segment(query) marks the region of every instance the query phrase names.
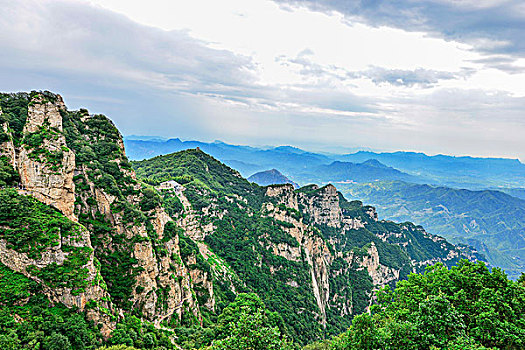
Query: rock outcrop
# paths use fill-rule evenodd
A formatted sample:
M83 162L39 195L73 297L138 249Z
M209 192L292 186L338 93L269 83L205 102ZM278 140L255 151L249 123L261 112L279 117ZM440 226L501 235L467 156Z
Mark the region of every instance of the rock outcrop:
M301 194L301 198L304 203L306 212L313 220L316 224L325 225L336 228L340 228L342 224L342 211L340 206L338 193L336 188L330 184L321 188L317 186L312 186L312 195Z
M28 107L27 120L23 130L22 146L18 149L15 168L19 171L22 188L28 193L45 203L54 206L70 219L75 220L74 212L75 188L73 181L73 174L75 167L75 155L66 145L66 141L63 132L60 110L64 110L65 106L60 95L54 103L47 100L42 96L38 95L32 99Z
M10 165L15 168L16 166L16 151L13 142L11 133L8 126L7 122L2 123L0 118L0 135L6 135L0 141L0 156L4 156L7 158ZM0 116L1 118L2 112L0 109Z
M361 265L366 268L375 286L382 286L391 282L399 280L400 276L400 271L380 264L380 259L378 251L376 245L372 242L370 246L367 251L368 255L363 257Z

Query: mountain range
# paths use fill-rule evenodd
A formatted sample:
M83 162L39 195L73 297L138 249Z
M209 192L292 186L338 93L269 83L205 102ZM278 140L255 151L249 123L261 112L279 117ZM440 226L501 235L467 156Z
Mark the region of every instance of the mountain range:
M133 344L141 348L193 349L210 346L212 341L226 337L224 322L240 298L263 301L275 326L299 345L344 332L354 316L367 310L373 301L373 290L403 280L410 272L420 272L432 264L456 265L461 259L484 260L483 256L467 245L454 245L410 222L397 223L379 218L374 208L359 201L349 201L332 185L310 185L295 189L291 184L262 186L249 182L237 171L197 148L134 162L128 161L120 132L107 117L84 110L69 111L60 96L49 92L0 94L0 232L0 303L1 327L8 333L14 348L34 347L38 344L62 344L63 348L91 349L101 344ZM296 159L289 155L320 160L318 156L288 150L270 150L271 155L281 152L285 159Z
M377 207L380 214L388 219L400 221L410 220L425 226L430 231L440 235L452 241L471 245L484 254L492 265L503 267L512 278L518 278L525 269L525 200L520 199L499 191L490 190L476 191L394 181L379 182L356 184L340 184L339 189L349 198L359 198Z
M378 153L366 151L362 151L351 154L343 155L338 157L341 161L361 162L371 159L375 159L387 165L414 175L428 178L427 183L443 185L451 187L474 189L483 189L494 187L510 188L515 187L522 187L525 182L525 165L517 159L495 158L480 158L465 156L459 157L444 155L429 156L423 153L407 152Z
M363 181L359 178L357 182L379 180L395 180L477 190L484 189L498 189L507 190L516 189L514 192L523 194L523 190L518 190L525 188L525 165L517 159L462 157L442 155L429 156L423 153L405 152L382 153L362 151L350 154L317 153L305 151L295 147L285 146L261 148L233 145L218 141L210 143L195 141L183 141L179 139L161 140L146 140L124 139L129 159L137 160L197 147L239 171L245 176L249 176L256 172L268 170L273 168L288 174L291 180L303 185L314 182L330 183L339 179L352 180L356 173L352 173L353 164L362 164L372 159L403 174L397 173L388 178L377 173L378 168L361 166L358 176L364 177ZM332 170L337 171L335 180ZM335 162L332 167L326 167ZM348 167L346 174L344 166Z
M271 166L286 172L290 181L303 185L311 183L323 184L334 183L351 198L365 201L377 206L386 219L402 221L407 220L423 225L433 232L456 242L471 244L486 255L491 264L504 268L513 278L517 278L524 269L523 241L525 234L523 207L525 176L525 166L518 159L459 157L441 155L429 156L422 153L406 152L381 153L365 151L342 155L308 152L295 147L285 146L263 149L252 147L229 145L222 142L206 143L180 140L154 141L138 141L125 141L132 156L137 144L147 149L168 151L170 143L177 144L178 149L193 146L205 149L229 165L245 174L250 174L262 168ZM265 176L264 184L281 183L281 180Z

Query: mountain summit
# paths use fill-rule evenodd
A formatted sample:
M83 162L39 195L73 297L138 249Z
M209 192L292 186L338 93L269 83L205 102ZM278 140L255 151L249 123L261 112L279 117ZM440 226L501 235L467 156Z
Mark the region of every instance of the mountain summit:
M279 184L293 184L294 188L298 188L299 186L298 184L292 181L285 176L276 169L272 169L265 171L256 173L252 175L248 178L249 181L257 183L258 185L265 186Z

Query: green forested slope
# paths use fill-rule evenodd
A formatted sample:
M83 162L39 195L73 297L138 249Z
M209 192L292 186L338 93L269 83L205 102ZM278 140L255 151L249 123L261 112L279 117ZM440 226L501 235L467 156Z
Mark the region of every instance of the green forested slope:
M139 162L131 162L138 177L150 184L155 186L166 180L174 180L184 185L184 193L196 211L205 210L207 214L201 216L201 225L212 223L217 229L205 238L204 242L230 265L245 284L244 290L258 293L269 308L280 313L283 317L289 333L297 340L304 342L311 341L325 332L329 334L337 333L349 325L351 314L342 318L337 307L327 309L327 328L323 331L315 314L319 312L311 291L311 278L304 254L298 263L274 254L268 247L281 244L299 247L300 243L283 230L289 225L266 216L263 204L270 201L276 204L275 199L265 196L266 189L246 181L237 172L199 150L188 150ZM359 266L350 264L343 257L347 254L367 256L372 241L378 250L380 263L387 267L400 271L400 276L405 276L415 268L411 262L437 261L442 259L451 265L459 261L460 256L447 260L450 250L456 248L443 240L437 241L419 227L409 223L400 224L372 219L368 213L374 209L357 201L348 202L339 194L339 208L345 216L366 222L363 227L345 230L316 223L302 210L286 209L293 215L315 228L331 249L334 256L342 255L335 259L331 268L330 287L334 294L341 293L347 288L351 292L346 296L353 300L354 314L362 312L369 305L369 295L373 287L372 280L366 271ZM296 191L305 201L314 203L321 201L325 188L307 186ZM169 212L170 203L180 209L180 203L176 202L165 202ZM299 287L293 287L286 282L292 280L297 282ZM215 217L213 212L222 212L225 216ZM348 272L340 275L341 269Z
M490 270L482 263L474 263L463 261L456 267L449 269L439 264L429 267L423 275L413 274L405 281L398 282L394 291L387 287L378 293L378 304L372 307L372 315L364 314L354 318L352 326L347 332L335 338L330 345L331 350L364 349L415 349L479 350L486 349L523 349L525 345L525 278L518 282L513 282L499 269Z
M262 203L266 200L263 187L250 183L233 170L199 150L188 150L171 155L156 157L145 161L133 163L137 175L152 185L156 185L163 181L173 179L185 185L185 193L195 209L201 209L210 205L212 201L222 210L227 210L227 217L211 219L217 228L212 235L206 237L205 242L233 268L245 285L239 287L243 290L257 292L270 309L279 312L286 321L287 329L295 339L306 342L314 339L322 334L322 328L315 317L316 304L310 289L310 277L308 268L301 262L290 261L275 255L265 247L270 243L289 242L294 245L299 245L292 237L283 231L273 219L261 215ZM299 283L298 289L285 284L290 279ZM239 196L246 200L246 204L242 199L226 200L227 197ZM270 271L278 269L276 276ZM299 314L295 310L306 310Z

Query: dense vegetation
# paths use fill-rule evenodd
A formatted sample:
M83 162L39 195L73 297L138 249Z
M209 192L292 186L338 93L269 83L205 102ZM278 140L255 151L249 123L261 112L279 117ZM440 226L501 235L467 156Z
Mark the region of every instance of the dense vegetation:
M16 185L19 181L19 177L18 173L14 169L6 156L0 156L0 188L11 187Z
M355 317L349 330L335 339L329 348L334 350L367 349L411 349L415 350L440 349L474 350L479 349L523 349L525 345L525 280L513 282L499 269L489 270L482 262L474 263L464 260L450 270L440 264L430 266L424 274L411 274L407 280L398 282L395 289L385 288L378 293L378 303L372 307L372 313Z
M80 313L75 308L70 309L58 303L51 303L44 294L41 286L23 275L15 272L0 263L0 348L7 350L30 349L55 350L89 350L96 349L105 344L123 344L136 347L140 349L176 349L169 337L173 333L157 329L153 325L133 316L128 316L118 324L108 340L104 340L98 328L93 322L88 320L85 313Z
M40 285L21 274L14 272L0 262L0 347L7 350L28 349L60 350L71 349L93 349L102 344L102 336L92 322L87 321L85 315L80 313L73 309L69 309L59 304L52 304L45 296Z
M52 263L40 269L35 266L30 266L33 274L41 279L51 287L66 287L73 288L73 293L78 295L87 285L86 277L87 271L84 265L88 262L92 249L85 247L77 247L66 243L77 239L81 239L84 228L63 216L59 211L44 204L32 197L19 195L15 189L0 190L0 239L4 239L7 243L7 248L13 249L21 253L26 253L30 259L40 259L44 250L61 245L62 249L68 253L67 257L63 264L59 265Z
M206 198L198 198L201 190L206 190L207 197L213 198L217 198L221 195L233 195L242 196L248 200L250 205L255 206L260 204L264 190L259 186L250 183L237 172L212 157L197 149L194 149L165 156L161 156L139 162L132 162L134 168L138 177L142 178L146 182L153 185L157 185L163 181L174 180L178 182L194 189L190 194L193 206L200 207L206 206L208 202L199 202L209 200Z

